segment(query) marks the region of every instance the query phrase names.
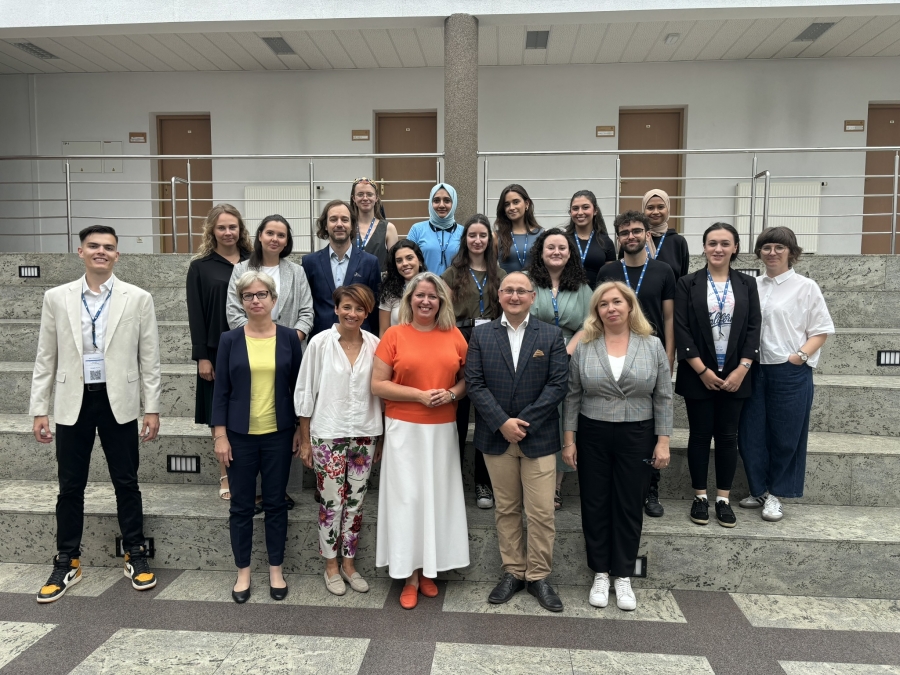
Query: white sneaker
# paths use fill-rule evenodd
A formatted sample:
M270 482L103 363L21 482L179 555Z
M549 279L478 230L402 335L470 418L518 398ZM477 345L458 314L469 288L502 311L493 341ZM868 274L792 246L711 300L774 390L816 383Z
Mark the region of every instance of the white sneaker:
M596 573L589 597L589 604L596 607L605 608L608 604L608 597L610 585L609 575L606 573Z
M624 577L620 577L615 579L614 585L617 598L617 607L622 610L631 611L636 609L636 599L631 586L630 578Z
M739 501L739 506L743 508L749 509L753 509L762 507L765 503L766 499L766 495L761 496L757 498L751 495Z
M774 522L780 521L783 517L783 510L781 502L776 496L768 495L765 501L762 513L762 518L767 521Z

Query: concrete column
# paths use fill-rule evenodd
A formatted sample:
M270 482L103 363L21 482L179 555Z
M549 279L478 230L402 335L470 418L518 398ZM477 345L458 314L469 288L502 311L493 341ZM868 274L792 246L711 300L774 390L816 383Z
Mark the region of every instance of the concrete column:
M445 19L444 34L444 136L445 166L444 179L457 189L459 201L456 212L456 220L461 223L477 212L478 188L477 163L478 135L478 19L468 14L454 14Z

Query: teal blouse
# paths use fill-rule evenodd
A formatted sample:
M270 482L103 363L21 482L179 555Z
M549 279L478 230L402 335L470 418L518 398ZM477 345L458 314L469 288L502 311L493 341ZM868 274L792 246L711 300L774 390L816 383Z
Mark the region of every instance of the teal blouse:
M584 321L588 314L590 300L592 293L589 284L583 284L578 291L559 291L557 299L557 303L559 311L559 326L567 343L575 333L582 329ZM530 310L531 315L544 322L555 325L554 309L551 290L547 288L535 287L536 294L535 301Z

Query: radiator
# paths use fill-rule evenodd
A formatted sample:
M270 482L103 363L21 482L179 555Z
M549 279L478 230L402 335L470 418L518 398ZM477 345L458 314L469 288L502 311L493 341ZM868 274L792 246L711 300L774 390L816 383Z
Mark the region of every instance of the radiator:
M817 182L770 182L770 193L768 227L784 226L793 230L797 234L799 244L805 252L813 253L817 251L820 205L821 184ZM741 235L745 237L749 234L750 182L743 182L736 185L736 214L740 214L736 219L735 225ZM763 196L764 183L761 179L757 184L756 216L754 232L757 236L762 228Z
M281 186L244 186L244 220L252 236L262 219L269 215L278 214L284 217L290 225L294 241L293 251L304 253L310 252L309 221L309 186L304 184Z

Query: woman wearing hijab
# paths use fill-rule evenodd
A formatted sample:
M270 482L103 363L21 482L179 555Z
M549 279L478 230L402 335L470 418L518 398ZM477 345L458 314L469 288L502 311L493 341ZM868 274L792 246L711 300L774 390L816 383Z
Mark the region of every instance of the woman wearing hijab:
M676 281L689 272L690 256L687 242L684 237L677 233L673 225L668 222L670 209L670 199L667 193L660 189L652 189L645 194L642 200L642 210L650 222L651 242L649 242L650 254L653 259L667 263L673 270Z
M414 224L407 236L407 240L415 242L422 250L428 271L441 275L447 268L459 249L463 226L455 222L455 213L458 201L456 190L449 184L443 183L434 186L431 191L429 203L429 220Z

